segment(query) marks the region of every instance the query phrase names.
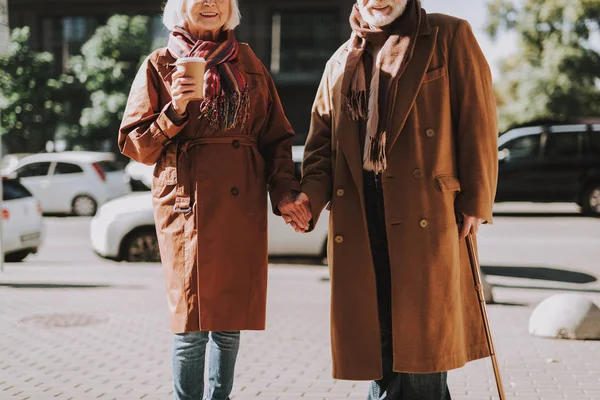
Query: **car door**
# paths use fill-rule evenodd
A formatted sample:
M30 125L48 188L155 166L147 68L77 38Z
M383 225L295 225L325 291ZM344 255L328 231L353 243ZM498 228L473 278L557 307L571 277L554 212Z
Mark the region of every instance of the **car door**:
M600 181L600 124L591 126L589 130L584 135L583 164L586 172L586 186L596 183Z
M84 172L81 166L75 163L59 161L55 163L54 167L51 171L50 185L52 188L52 192L48 197L48 201L55 212L70 212L72 207L72 202L79 190L81 190L81 184L84 179Z
M108 198L111 199L131 193L131 187L129 182L130 178L127 174L123 165L116 161L106 160L104 161L100 161L96 163L102 170L104 172Z
M40 203L44 212L54 212L49 206L49 196L51 193L49 173L51 162L43 161L45 162L33 162L25 164L17 168L16 173L21 182L34 196Z
M585 167L583 161L583 140L587 125L566 125L562 126L552 126L543 141L543 169L544 173L540 178L540 201L551 202L573 202L577 200L585 180Z
M500 140L500 152L498 185L496 201L533 201L536 195L539 183L538 180L541 169L541 159L540 155L541 143L541 128L530 130L522 134L518 132L512 132L513 138L504 141Z

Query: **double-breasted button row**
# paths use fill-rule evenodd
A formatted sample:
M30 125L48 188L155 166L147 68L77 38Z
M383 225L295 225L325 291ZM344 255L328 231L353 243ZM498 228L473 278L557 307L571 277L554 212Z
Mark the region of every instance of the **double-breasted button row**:
M430 138L432 138L436 136L436 131L434 129L430 128L426 130L426 136Z
M337 235L334 239L335 243L340 244L344 242L344 240L343 236L339 235Z

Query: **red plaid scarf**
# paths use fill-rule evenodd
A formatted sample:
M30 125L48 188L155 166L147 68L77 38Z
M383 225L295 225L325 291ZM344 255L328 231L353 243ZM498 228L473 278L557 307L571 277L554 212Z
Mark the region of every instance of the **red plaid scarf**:
M184 57L202 57L207 61L204 88L204 99L201 104L201 112L208 120L212 128L219 130L224 130L232 128L238 125L244 125L248 119L250 103L248 92L248 86L242 73L232 64L237 58L239 46L233 31L227 31L227 39L221 43L199 40L180 27L176 27L170 34L168 45L168 49L175 58Z

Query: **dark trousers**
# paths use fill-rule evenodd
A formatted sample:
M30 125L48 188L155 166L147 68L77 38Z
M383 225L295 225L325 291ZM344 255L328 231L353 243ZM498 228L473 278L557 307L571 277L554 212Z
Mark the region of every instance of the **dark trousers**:
M447 372L424 374L398 373L393 371L392 306L392 298L391 275L389 255L385 219L383 194L380 175L376 177L372 172L364 171L364 189L366 212L373 261L375 269L379 319L381 333L383 378L372 383L367 400L452 400L447 386Z

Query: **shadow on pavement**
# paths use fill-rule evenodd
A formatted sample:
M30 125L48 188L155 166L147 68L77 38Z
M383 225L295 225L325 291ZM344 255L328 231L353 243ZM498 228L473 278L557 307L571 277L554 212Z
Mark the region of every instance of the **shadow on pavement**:
M548 212L543 213L539 212L494 212L493 215L500 217L516 217L541 218L564 217L570 217L591 218L587 216L580 213L572 212L574 213L560 212L554 212L556 213Z
M596 282L597 278L591 275L585 273L545 267L513 267L491 266L482 266L482 270L486 275L496 276L522 278L569 283L584 284Z
M0 287L7 287L17 289L100 289L109 288L113 285L104 285L82 284L61 284L39 283L0 283Z
M494 302L487 303L488 306L496 306L515 307L528 307L528 304L522 303L502 302Z
M268 262L271 264L285 264L298 265L321 266L325 266L324 262L322 257L295 256L269 256Z
M565 292L569 292L590 293L600 293L600 289L571 288L549 287L525 285L517 285L497 284L493 284L494 288L521 289L528 290L536 290L551 291L558 292L556 291Z

